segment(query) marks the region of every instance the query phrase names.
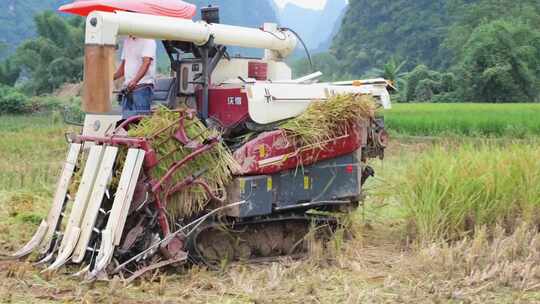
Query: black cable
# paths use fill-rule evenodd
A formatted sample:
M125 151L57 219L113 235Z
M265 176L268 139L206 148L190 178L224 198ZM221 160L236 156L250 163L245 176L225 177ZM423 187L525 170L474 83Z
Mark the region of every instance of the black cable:
M284 31L287 30L294 34L300 42L302 45L306 53L312 72L316 72L314 68L311 55L306 45L301 37L298 33L291 29L286 27L281 27L283 28L279 28L279 29Z

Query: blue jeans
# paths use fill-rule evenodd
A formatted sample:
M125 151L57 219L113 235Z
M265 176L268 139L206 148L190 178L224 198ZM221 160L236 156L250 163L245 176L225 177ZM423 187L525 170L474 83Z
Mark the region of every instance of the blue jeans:
M126 119L132 116L150 114L151 110L151 106L153 93L153 90L151 86L146 86L135 90L129 94L123 96L122 103L122 118Z

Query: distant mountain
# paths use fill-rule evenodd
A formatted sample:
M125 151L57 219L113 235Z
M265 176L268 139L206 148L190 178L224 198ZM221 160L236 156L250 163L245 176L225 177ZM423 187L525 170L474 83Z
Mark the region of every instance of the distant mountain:
M326 51L330 45L333 34L337 33L336 23L340 24L347 5L347 0L328 0L323 10L316 10L304 8L290 3L286 5L283 9L279 10L279 19L282 26L289 27L298 32L310 50Z
M69 0L0 0L0 42L7 45L10 50L14 50L22 41L35 35L35 29L33 17L35 14L44 10L50 10L58 8L61 5L70 2Z
M332 42L334 38L339 32L345 15L347 11L347 6L346 6L341 9L341 11L337 17L330 16L329 18L334 18L335 20L334 25L331 31L327 36L326 40L322 41L318 46L317 48L312 51L316 53L324 52L330 49ZM321 32L323 32L328 29L326 27L323 31L322 29Z
M247 1L233 0L183 0L185 1L197 5L198 9L198 14L196 18L200 19L200 8L206 6L211 5L220 7L221 23L244 26L259 27L265 22L275 22L279 19L277 17L273 0L251 0Z
M401 60L407 60L407 70L421 63L433 67L438 66L438 52L444 39L447 35L449 26L453 23L453 19L460 18L457 14L450 14L452 8L463 6L467 3L479 2L479 0L454 1L446 0L396 0L391 2L380 0L351 0L343 20L341 29L332 42L332 50L338 60L344 64L346 68L351 74L360 75L375 67L382 67L393 56Z

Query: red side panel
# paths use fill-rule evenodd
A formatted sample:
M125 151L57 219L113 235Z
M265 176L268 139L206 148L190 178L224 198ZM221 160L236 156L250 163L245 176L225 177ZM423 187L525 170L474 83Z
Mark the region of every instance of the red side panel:
M228 88L216 87L209 89L209 117L212 118L221 124L225 128L231 128L248 119L249 118L248 99L246 93L242 92L241 88ZM198 104L198 110L202 109L202 90L198 89L196 93Z
M180 0L78 0L73 3L64 5L59 8L59 11L84 16L86 16L93 11L102 11L107 12L122 11L126 11L152 15L165 16L189 19L193 18L196 13L196 6Z
M268 77L268 64L264 62L255 62L253 61L248 63L248 76L249 78L253 78L260 81L266 81Z
M367 136L365 127L359 126L348 128L348 131L341 136L322 144L322 148L316 148L307 146L298 148L292 145L285 135L281 130L263 133L253 140L247 143L234 153L234 158L238 161L242 168L242 172L236 172L237 175L257 175L274 174L284 170L288 170L296 168L302 165L307 166L323 160L334 158L351 153L359 149L365 142Z

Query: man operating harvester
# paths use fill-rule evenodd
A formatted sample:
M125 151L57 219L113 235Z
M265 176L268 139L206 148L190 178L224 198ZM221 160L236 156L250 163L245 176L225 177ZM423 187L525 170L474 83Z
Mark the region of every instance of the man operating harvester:
M123 120L135 115L148 114L151 110L151 106L156 70L156 44L155 40L138 38L129 36L124 41L120 65L114 76L114 80L125 77L124 86L121 102Z

